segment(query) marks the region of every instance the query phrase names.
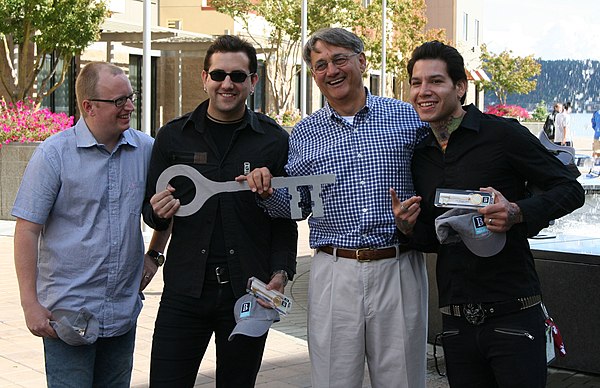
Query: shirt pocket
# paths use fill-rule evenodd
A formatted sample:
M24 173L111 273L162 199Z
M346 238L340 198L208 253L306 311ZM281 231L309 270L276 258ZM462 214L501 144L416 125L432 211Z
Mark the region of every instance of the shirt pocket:
M125 194L130 214L137 216L141 216L141 211L144 198L145 188L145 181L133 181L128 184Z

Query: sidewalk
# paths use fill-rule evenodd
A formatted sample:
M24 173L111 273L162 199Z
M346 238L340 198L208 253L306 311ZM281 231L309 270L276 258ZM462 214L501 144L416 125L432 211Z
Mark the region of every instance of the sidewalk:
M14 222L0 221L0 316L0 387L6 388L19 387L36 388L45 386L44 363L41 339L30 334L26 327L19 301L18 289L13 260L13 238ZM299 229L298 267L295 280L288 285L286 293L293 298L292 312L278 323L274 324L270 330L262 364L256 386L261 388L310 387L310 365L306 340L306 305L311 252L308 246L308 235L306 223L300 222ZM162 290L162 271L160 270L144 293L146 298L138 322L134 364L131 386L135 388L143 388L148 386L149 365L152 332ZM548 387L600 387L600 376L587 376L568 371L551 370ZM215 354L214 343L211 343L202 363L196 381L196 387L214 387ZM434 365L431 346L428 346L428 359L427 388L448 388L446 379L437 375ZM363 387L370 387L366 371ZM443 368L443 358L440 362Z

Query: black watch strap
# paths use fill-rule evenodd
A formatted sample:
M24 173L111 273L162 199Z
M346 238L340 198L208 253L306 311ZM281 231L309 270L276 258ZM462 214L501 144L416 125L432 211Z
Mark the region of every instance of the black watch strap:
M163 265L165 260L164 254L155 250L151 249L149 249L146 253L147 255L151 257L157 266L159 267Z

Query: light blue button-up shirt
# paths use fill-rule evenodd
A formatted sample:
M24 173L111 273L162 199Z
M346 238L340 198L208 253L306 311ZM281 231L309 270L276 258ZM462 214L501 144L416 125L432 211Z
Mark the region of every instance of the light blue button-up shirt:
M153 140L150 136L130 128L124 132L116 147L110 152L93 137L84 120L80 119L75 126L51 137L39 145L27 166L12 212L13 216L44 225L39 242L37 289L39 302L51 311L57 308L76 310L85 307L97 317L100 323L100 337L110 337L125 334L134 326L142 306L139 290L143 267L144 248L140 216Z

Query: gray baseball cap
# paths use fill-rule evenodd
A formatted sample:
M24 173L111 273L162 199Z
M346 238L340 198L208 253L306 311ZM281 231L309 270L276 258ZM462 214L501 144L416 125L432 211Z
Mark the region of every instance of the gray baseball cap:
M88 345L92 344L97 340L99 333L99 323L95 316L85 307L77 311L62 309L56 309L52 311L52 319L50 323L61 340L70 345L75 346Z
M234 313L237 324L227 340L232 341L234 336L239 334L254 337L259 337L265 334L273 323L280 320L279 314L275 309L265 308L258 303L257 297L250 294L246 294L237 300L234 309Z
M503 248L506 241L506 237L505 233L498 233L490 232L486 226L484 220L483 215L475 211L468 209L455 208L448 211L436 218L435 223L436 234L441 244L450 244L462 241L471 252L480 257L490 257L499 253Z

